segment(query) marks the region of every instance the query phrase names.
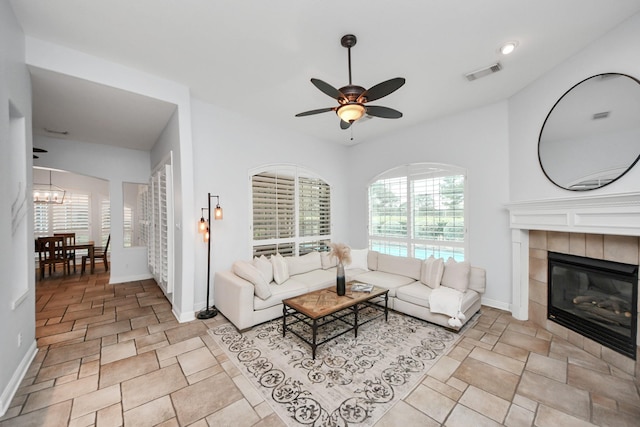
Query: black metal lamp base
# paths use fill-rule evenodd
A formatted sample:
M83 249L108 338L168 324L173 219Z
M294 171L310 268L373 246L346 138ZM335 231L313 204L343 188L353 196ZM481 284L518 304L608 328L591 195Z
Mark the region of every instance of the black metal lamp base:
M214 307L211 308L207 308L201 311L196 315L197 319L209 319L216 316L218 313L217 309Z

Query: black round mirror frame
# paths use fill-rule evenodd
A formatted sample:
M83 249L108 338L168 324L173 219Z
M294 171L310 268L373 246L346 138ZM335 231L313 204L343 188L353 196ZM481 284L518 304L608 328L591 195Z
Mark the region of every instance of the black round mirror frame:
M570 93L585 83L593 79L599 78L604 79L610 77L626 77L637 84L638 92L640 95L640 80L628 75L620 73L602 73L587 78L577 83L564 93L555 103L547 115L540 131L538 142L538 158L540 166L547 179L560 188L570 191L588 191L604 187L616 181L626 174L640 159L640 150L636 156L628 165L624 171L618 174L615 178L607 179L606 182L591 186L569 188L559 183L551 177L544 165L541 153L541 146L544 130L556 108ZM640 117L637 117L638 122L640 125ZM640 140L637 142L640 147ZM593 119L596 119L595 114Z

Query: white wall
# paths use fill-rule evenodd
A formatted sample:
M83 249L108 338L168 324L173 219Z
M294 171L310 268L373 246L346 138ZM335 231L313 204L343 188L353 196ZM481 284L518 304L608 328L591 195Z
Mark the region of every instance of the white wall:
M52 138L41 136L35 136L35 145L49 151L45 155L41 155L35 164L102 179L108 180L108 193L110 200L111 215L110 272L110 283L118 283L151 277L147 265L146 248L137 247L123 248L123 182L134 182L143 183L147 182L150 175L150 158L148 152L121 148L112 146ZM94 234L94 241L99 242L98 236ZM63 185L54 180L55 185Z
M640 79L640 56L636 55L640 48L640 14L637 14L577 54L549 72L514 96L509 101L509 138L510 197L511 201L537 200L559 198L577 198L589 195L598 195L640 191L640 166L636 166L619 180L603 188L586 192L572 192L557 187L546 178L539 165L537 146L539 132L548 113L558 99L575 84L593 75L604 73L624 73Z
M262 165L275 164L294 164L317 173L332 186L332 230L335 241L345 241L350 219L346 184L349 167L346 147L275 128L252 119L249 125L244 117L198 100L192 101L195 185L195 215L184 220L184 226L196 231L202 208L207 206L207 193L220 196L220 203L224 213L223 221L212 221L211 227L212 249L212 283L215 271L229 269L234 261L240 259L251 260L251 231L249 170ZM197 310L205 306L206 293L207 247L199 234L196 243L196 257L194 265L196 285L195 306Z
M467 169L468 198L464 202L468 214L468 231L469 249L465 257L474 265L487 269L487 290L482 301L486 304L506 309L511 301L510 268L510 236L508 218L504 205L508 200L509 189L508 150L508 127L507 102L502 102L415 126L389 136L354 146L349 150L349 174L348 178L349 210L349 231L348 240L352 247L366 247L368 243L368 202L367 189L370 182L379 174L389 169L405 164L425 162L450 164Z
M28 220L33 216L33 205L26 189L31 187L31 90L28 72L24 63L25 49L24 37L9 3L3 0L0 4L0 153L0 198L5 201L0 206L0 263L1 278L0 287L0 417L4 414L28 367L36 352L34 307L35 303L35 283L33 249L33 221Z

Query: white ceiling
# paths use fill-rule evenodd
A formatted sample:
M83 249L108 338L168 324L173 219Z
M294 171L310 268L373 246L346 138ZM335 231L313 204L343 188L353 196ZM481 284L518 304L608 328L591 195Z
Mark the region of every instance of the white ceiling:
M193 97L245 114L249 122L263 121L325 140L344 144L365 142L381 134L507 98L632 15L640 11L640 0L446 0L323 0L255 0L233 1L195 0L14 0L10 1L26 35L56 43L190 86ZM158 135L172 110L170 105L157 105L142 97L40 70L32 70L34 86L34 127L70 131L69 138L126 146L134 141L151 141ZM353 83L367 88L393 77L406 77L407 83L400 90L371 104L387 106L402 111L405 117L395 120L375 118L352 125L354 141L350 141L351 131L339 130L339 120L332 112L295 119L295 113L336 105L336 101L323 94L308 81L314 76L338 88L348 83L347 50L340 45L340 38L349 32L358 36L358 43L352 50ZM502 71L469 83L463 75L498 61L504 66ZM510 56L500 56L498 46L513 39L520 44ZM112 117L118 101L137 108L121 110L118 117ZM143 129L134 126L146 114Z

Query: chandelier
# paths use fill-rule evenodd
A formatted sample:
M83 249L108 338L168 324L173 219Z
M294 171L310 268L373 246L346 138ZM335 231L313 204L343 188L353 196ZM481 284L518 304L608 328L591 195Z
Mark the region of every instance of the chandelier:
M52 184L52 173L53 172L49 171L49 184L41 184L33 183L33 202L36 204L63 204L66 191L62 188Z

